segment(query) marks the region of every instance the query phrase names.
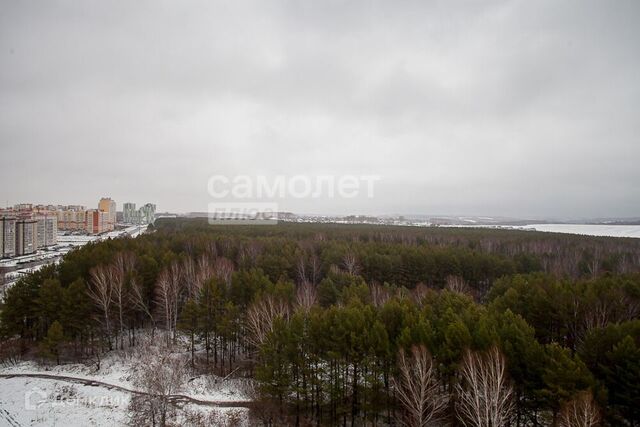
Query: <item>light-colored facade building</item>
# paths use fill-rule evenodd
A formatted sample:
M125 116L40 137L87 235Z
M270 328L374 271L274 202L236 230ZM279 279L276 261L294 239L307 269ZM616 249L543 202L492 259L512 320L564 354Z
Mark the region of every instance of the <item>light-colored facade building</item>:
M15 256L16 246L15 234L16 232L16 219L12 217L0 217L0 258L6 258Z
M109 228L109 219L107 213L97 209L95 210L90 210L86 211L86 224L85 229L87 233L94 234L99 234L108 231L112 230L112 228Z
M123 204L123 222L129 224L138 224L138 214L136 210L136 204L129 202Z
M140 208L140 222L143 224L153 224L155 220L156 205L154 204L148 203Z
M86 208L82 206L68 206L56 211L57 219L57 229L65 231L71 231L86 230Z
M56 215L52 213L44 213L42 214L38 214L34 217L37 221L37 240L38 248L41 248L57 244L58 220Z
M107 219L107 227L108 231L112 231L115 227L116 221L116 202L110 198L101 198L98 205L98 210L106 213Z
M15 232L15 237L16 247L15 254L16 256L27 255L35 253L38 249L37 234L37 227L38 221L34 219L21 219L16 221Z

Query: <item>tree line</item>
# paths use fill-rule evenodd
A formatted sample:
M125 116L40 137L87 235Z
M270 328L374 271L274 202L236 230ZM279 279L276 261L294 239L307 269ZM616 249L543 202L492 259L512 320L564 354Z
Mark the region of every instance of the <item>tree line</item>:
M154 232L135 239L119 239L91 244L69 253L59 265L46 267L24 278L8 290L0 310L1 357L12 360L30 355L55 361L90 360L99 363L104 352L138 345L140 331L150 332L170 346L187 346L191 369L221 375L237 374L254 378L261 384L257 418L266 424L331 425L533 425L638 425L640 392L640 280L636 241L486 230L427 230L414 228L286 224L272 227L211 227L194 220L160 220Z

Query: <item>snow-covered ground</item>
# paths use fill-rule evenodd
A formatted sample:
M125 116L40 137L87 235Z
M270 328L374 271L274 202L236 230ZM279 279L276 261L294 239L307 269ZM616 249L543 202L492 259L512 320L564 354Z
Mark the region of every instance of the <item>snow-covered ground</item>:
M538 231L577 234L595 236L624 237L640 238L640 225L616 225L584 224L533 224L523 227L525 229L534 229Z
M110 388L103 384L82 384L61 377L94 381L132 390L138 390L133 382L133 373L142 356L134 350L133 352L112 352L102 359L100 367L81 364L67 364L56 366L45 366L32 361L25 361L17 364L0 366L0 375L47 375L61 378L0 377L0 426L48 426L63 425L67 427L101 425L122 426L128 423L127 409L132 393L115 388ZM248 424L248 409L241 406L251 401L246 391L251 389L251 384L242 379L225 379L210 375L190 376L179 394L202 401L217 402L208 406L188 402L179 409L179 417L185 417L189 414L200 414L207 419L215 419L215 425L230 424L230 419L243 425ZM239 407L215 407L216 403L232 406L236 402Z
M127 425L127 408L130 398L129 393L97 387L93 387L46 379L32 378L1 378L0 383L0 425L13 427L24 426L74 426L122 426Z
M13 374L42 374L64 376L98 381L130 389L136 389L133 383L133 372L139 360L133 355L111 354L101 361L100 369L96 371L95 366L89 366L82 364L66 364L55 366L44 366L32 361L27 361L14 365L0 367L0 374L8 375ZM182 394L187 395L196 399L221 402L246 402L252 400L242 391L247 386L242 379L228 379L223 381L222 378L212 375L202 375L189 378L186 388Z
M505 229L523 230L547 232L575 234L593 236L616 237L621 237L640 238L640 225L617 225L595 224L532 224L519 226L494 224L490 225L479 225L444 225L441 227L464 228L482 228Z

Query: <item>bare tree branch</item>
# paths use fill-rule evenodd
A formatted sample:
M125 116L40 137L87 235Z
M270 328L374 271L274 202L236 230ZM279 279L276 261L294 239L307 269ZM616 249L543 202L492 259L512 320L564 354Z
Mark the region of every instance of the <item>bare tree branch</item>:
M562 408L559 418L559 427L594 427L600 424L600 412L590 391L586 391L579 394Z
M288 318L289 312L289 306L284 300L268 295L254 303L248 308L247 315L247 340L249 344L258 347L265 341L268 334L273 331L274 323L277 318Z
M484 353L467 351L463 361L460 373L463 382L457 385L458 397L458 403L457 408L460 420L465 426L482 427L492 427L508 425L513 413L513 389L507 378L505 358L497 347L493 347L488 352Z
M407 357L403 349L400 350L398 360L399 376L393 379L394 388L404 409L404 416L401 422L408 427L424 427L431 426L440 421L448 402L448 398L437 378L436 372L432 357L424 346L413 346L411 356Z
M113 269L105 265L100 265L90 270L90 285L87 290L87 294L94 304L99 308L102 313L102 322L104 325L109 344L111 350L111 324L110 320L113 291Z

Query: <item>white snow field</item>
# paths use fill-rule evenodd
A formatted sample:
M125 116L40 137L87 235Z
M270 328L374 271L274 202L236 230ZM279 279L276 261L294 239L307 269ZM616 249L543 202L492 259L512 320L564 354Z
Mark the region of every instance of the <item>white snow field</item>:
M525 229L534 229L538 231L577 234L595 236L624 237L640 238L640 225L616 225L584 224L532 224L522 227Z
M517 225L519 226L494 224L490 225L477 225L446 225L442 227L459 228L484 228L514 230L523 230L547 232L573 234L590 236L617 237L640 238L640 225L617 225L595 224L539 224Z
M122 426L127 424L127 415L126 411L130 397L129 393L97 387L85 386L62 381L34 378L1 378L0 383L0 426L16 427L21 426L106 426Z
M132 383L132 372L138 360L135 353L112 352L101 361L100 369L82 364L66 364L58 366L44 366L32 361L0 366L0 410L0 426L16 427L21 426L63 426L67 427L98 426L126 426L129 420L127 410L132 393L126 390L137 390ZM180 419L188 414L201 414L209 419L215 419L215 425L248 425L248 408L242 406L252 401L245 391L250 389L252 385L241 379L224 379L210 375L189 378L180 394L203 403L183 402L178 413ZM11 375L43 375L48 378L39 378ZM96 381L90 384L82 384L83 380ZM183 420L180 424L190 425Z

